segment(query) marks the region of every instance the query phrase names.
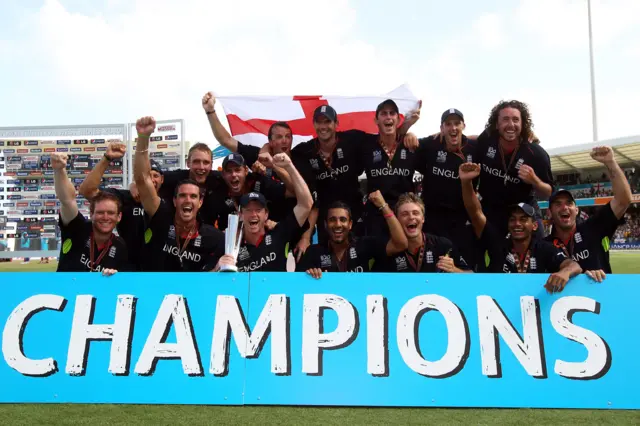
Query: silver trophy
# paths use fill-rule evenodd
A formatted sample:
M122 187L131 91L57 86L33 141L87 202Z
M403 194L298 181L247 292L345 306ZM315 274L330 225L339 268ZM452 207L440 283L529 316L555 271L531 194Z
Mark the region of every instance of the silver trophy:
M228 226L225 232L225 254L233 257L237 261L238 254L242 239L243 224L238 215L233 213L228 215ZM237 267L234 265L220 265L220 272L237 272Z

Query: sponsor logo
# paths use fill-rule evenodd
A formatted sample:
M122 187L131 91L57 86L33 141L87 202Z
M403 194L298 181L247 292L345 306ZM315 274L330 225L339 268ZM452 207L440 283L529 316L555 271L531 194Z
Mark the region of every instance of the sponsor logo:
M69 140L57 140L56 143L58 145L66 145L71 144L71 141Z
M18 148L17 153L27 153L30 151L27 149L19 149Z
M103 139L92 139L91 142L91 144L104 144L105 142L105 140Z
M40 142L41 147L43 145L51 145L55 142L51 140L43 140L41 141Z
M437 154L436 162L443 163L447 162L446 161L447 156L447 152L445 151L438 151Z
M50 148L44 148L44 152L55 152L56 150L56 149L52 147Z
M492 147L489 147L487 152L486 156L492 159L495 158L496 153L496 149Z
M382 161L382 154L380 150L375 150L377 151L373 151L373 161L374 163Z
M406 256L399 256L395 258L396 266L396 268L398 271L407 269L407 261L405 257Z
M4 149L3 153L4 152L6 154L15 153L15 150L13 149Z
M164 125L157 128L157 131L175 131L176 129L175 125Z
M81 152L82 150L82 148L78 147L74 147L70 148L70 151L73 152Z
M163 139L168 140L176 140L178 139L178 135L168 135Z
M162 136L152 136L151 138L150 136L150 141L153 142L163 141L162 140Z
M167 144L158 144L157 147L157 149L163 149L167 148Z
M82 149L86 152L94 152L96 148L97 147L85 147Z
M321 268L328 267L332 266L331 265L331 256L329 255L321 255L320 258L320 263Z
M20 202L16 203L16 206L19 207L28 207L28 202Z
M314 170L315 169L318 170L319 168L319 164L317 159L313 158L309 160L310 164Z
M65 147L66 148L56 148L56 151L59 152L68 152L69 149Z
M97 151L106 151L107 149L107 147L97 147Z
M79 144L81 145L88 144L88 140L75 140L74 139L73 144Z
M168 143L168 148L176 148L180 147L180 143L170 143L169 145ZM177 154L178 153L174 154L177 155Z
M24 145L27 146L38 146L38 141L24 141Z

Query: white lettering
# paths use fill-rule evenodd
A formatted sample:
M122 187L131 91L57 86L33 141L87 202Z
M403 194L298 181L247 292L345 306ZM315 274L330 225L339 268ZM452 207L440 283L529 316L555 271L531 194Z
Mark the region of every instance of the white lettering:
M130 346L132 330L131 325L133 317L135 298L131 295L119 295L117 299L114 324L91 324L95 308L95 298L91 295L77 295L67 359L66 374L80 376L85 374L90 341L112 341L108 371L113 374L128 374L127 369L130 351Z
M405 169L393 168L391 169L387 168L382 169L371 169L370 171L371 177L392 176L396 175L408 177L411 173L410 169Z
M180 295L171 294L166 295L160 307L135 368L135 373L141 375L148 375L152 373L158 359L181 359L184 373L190 375L202 375L202 370L198 352L196 348L191 321L185 299ZM175 329L176 343L166 343L165 341L169 333L172 323Z
M488 167L485 163L482 165L484 172L500 178L503 179L505 178L505 172L502 170L497 169ZM507 181L511 182L515 184L518 184L522 181L518 178L514 177L510 175L507 175Z
M230 339L229 330L233 336L238 350L242 358L257 358L271 330L272 335L271 350L271 371L276 374L289 374L289 337L287 333L288 311L288 300L285 294L270 295L256 323L252 334L249 330L242 314L242 309L237 299L232 296L218 296L214 321L214 327L209 372L215 375L222 376L227 375Z
M500 357L498 335L502 336L504 341L530 376L537 377L546 377L545 367L542 362L541 331L540 321L536 299L531 296L524 296L520 297L524 340L520 336L495 300L488 296L478 296L477 299L481 354L483 374L490 377L501 377Z
M400 353L407 366L417 373L429 377L449 377L461 369L468 356L469 346L469 340L466 322L462 313L456 305L444 297L432 294L414 297L405 304L400 311L397 324L397 342ZM445 319L448 337L448 345L445 354L437 361L426 361L420 353L418 340L419 321L423 314L431 310L439 311Z
M590 254L588 249L582 250L584 251L574 253L574 254L572 257L574 261L578 262L581 260L586 260L589 256Z
M197 253L192 252L184 250L178 257L178 248L175 246L171 246L165 243L162 251L167 252L177 257L188 260L197 263L201 261L201 255Z
M267 264L276 260L276 253L273 252L268 255L258 260L250 262L248 265L238 268L238 272L249 272L254 271L261 268Z
M439 168L434 166L432 170L433 175L446 177L452 179L459 179L458 175L454 172L450 170L442 169Z
M335 168L330 171L326 171L317 175L317 180L324 180L328 178L333 178L346 173L349 171L349 165L343 165L345 166Z
M574 379L595 379L603 376L608 370L611 364L611 355L607 344L600 336L589 330L578 326L572 323L572 317L575 312L587 312L599 314L599 303L593 299L579 296L569 296L558 299L551 307L550 318L553 328L562 336L584 345L587 350L587 358L582 362L571 362L556 360L554 369L555 373L561 376Z
M359 329L358 318L355 308L350 302L340 296L329 294L305 294L303 304L302 355L302 372L311 375L322 375L322 357L323 349L338 349L348 346L356 337ZM333 309L337 315L337 325L335 330L329 333L324 333L323 326L323 313L324 309Z
M376 376L384 376L388 375L388 344L387 340L388 326L388 318L385 298L381 295L367 295L367 373Z
M144 209L139 207L134 207L133 210L133 216L144 216Z
M47 309L58 311L63 311L66 304L66 299L61 296L49 294L41 294L32 296L20 303L10 314L5 324L2 337L2 350L5 361L9 366L21 374L31 376L47 376L57 372L57 363L53 358L35 359L28 358L23 351L23 338L27 324L31 317L40 312Z

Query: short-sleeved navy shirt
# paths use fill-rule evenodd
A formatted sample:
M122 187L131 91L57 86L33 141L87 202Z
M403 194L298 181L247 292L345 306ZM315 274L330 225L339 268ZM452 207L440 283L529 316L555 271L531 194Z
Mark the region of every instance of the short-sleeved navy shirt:
M61 217L59 217L59 223L62 244L59 257L57 272L90 272L91 254L91 234L93 229L91 221L87 220L79 211L75 218L67 224L63 224ZM118 271L131 271L128 252L125 241L120 237L113 235L109 246L99 248L94 241L94 261L96 265L92 268L96 273L106 269L114 269ZM104 255L102 250L108 250ZM101 255L101 261L97 262Z
M565 243L552 234L546 237L546 241L550 242L557 248L563 251L575 261L579 263L583 270L598 270L602 269L605 273L612 273L610 262L609 250L610 242L618 226L624 223L624 219L618 219L611 208L610 203L597 209L596 213L583 222L577 223L575 232L569 242Z
M335 255L331 250L328 244L314 244L309 247L296 267L296 271L306 271L312 268L318 268L326 272L369 272L373 262L380 262L384 260L386 256L386 247L389 239L377 237L361 237L353 240L345 252L343 261L344 266L342 271L338 260Z

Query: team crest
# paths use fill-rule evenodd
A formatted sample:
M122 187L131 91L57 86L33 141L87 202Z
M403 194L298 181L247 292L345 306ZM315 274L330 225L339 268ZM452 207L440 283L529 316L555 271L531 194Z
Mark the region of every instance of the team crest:
M201 237L199 234L196 239L194 241L194 246L196 247L200 247L201 245Z
M116 253L116 247L114 246L112 246L109 251L108 256L112 258L114 258Z
M380 150L375 150L377 151L373 151L373 161L374 163L383 161L382 160L382 154Z
M267 235L265 238L265 245L271 245L272 241L272 237L271 235Z
M320 257L320 261L321 267L330 267L331 265L331 256L329 255L321 255Z
M468 154L470 155L467 155L467 162L472 163L470 162L474 162L473 161L472 155Z
M404 256L400 256L395 258L396 264L396 268L398 271L407 269L407 262L405 257Z
M506 259L509 263L514 264L515 264L515 259L512 253L511 253L507 255Z
M355 248L356 247L351 247L349 253L351 259L355 259L357 258L357 254Z
M430 250L426 252L426 262L429 263L434 263L434 260L432 250L431 252Z
M537 269L537 264L536 259L535 257L531 257L530 260L529 269L532 270L532 271Z
M496 153L496 149L492 147L489 147L487 152L486 156L492 159L495 158Z
M518 171L520 168L524 163L524 159L520 158L517 162L515 166L515 167Z
M338 160L339 159L343 159L344 157L342 148L337 148L336 152Z
M309 159L310 164L313 169L318 170L319 168L318 160L316 158L313 158Z
M436 161L439 163L445 163L446 161L447 156L447 152L443 151L438 151L437 153L437 157Z
M234 205L233 199L229 198L225 200L225 205L226 203L227 207L233 207Z
M260 181L256 181L254 187L254 191L256 192L260 192L261 183Z
M406 160L406 151L403 147L403 149L401 149L400 156L401 156L401 160Z
M171 225L168 232L168 238L171 239L175 239L175 226L173 225Z
M580 243L582 242L582 238L580 233L578 231L574 236L574 238L576 243Z

